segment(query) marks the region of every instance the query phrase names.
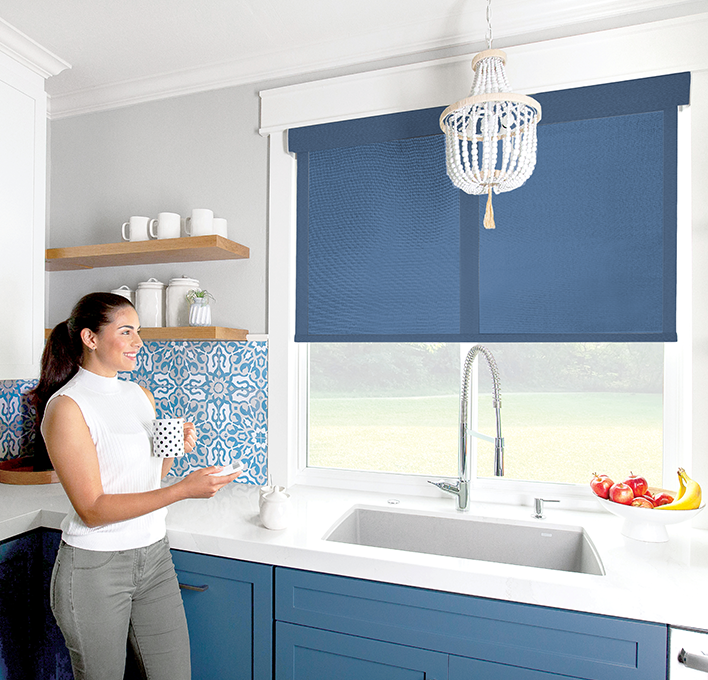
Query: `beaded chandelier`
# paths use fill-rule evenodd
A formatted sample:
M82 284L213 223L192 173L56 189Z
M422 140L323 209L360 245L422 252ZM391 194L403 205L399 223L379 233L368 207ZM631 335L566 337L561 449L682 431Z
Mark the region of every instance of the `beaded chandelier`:
M487 49L476 55L472 62L474 74L472 89L468 97L449 106L440 116L440 125L446 136L447 173L454 185L469 194L488 194L484 222L485 229L494 229L492 191L497 194L518 188L531 176L536 163L537 125L541 118L541 106L537 101L525 95L512 93L505 72L506 53L492 49L490 0L487 1Z

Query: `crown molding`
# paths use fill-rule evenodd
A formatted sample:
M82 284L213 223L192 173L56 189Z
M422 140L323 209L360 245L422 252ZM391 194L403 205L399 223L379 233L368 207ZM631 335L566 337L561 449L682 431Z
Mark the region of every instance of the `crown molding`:
M0 51L35 73L45 79L55 75L72 66L69 63L54 54L0 18Z
M465 28L467 14L458 18L461 24L455 36L450 37L449 17L440 17L433 26L416 18L410 18L393 28L387 27L366 35L352 35L342 40L292 46L278 51L251 55L246 58L221 63L49 95L49 118L53 120L228 87L312 76L394 60L429 59L436 54L476 50L482 46L482 34L476 21ZM705 0L621 0L578 0L572 4L564 0L545 0L542 14L522 11L528 4L527 0L509 0L508 4L496 11L494 19L499 28L498 43L501 48L599 31L672 19L671 12L680 15L705 12Z
M534 93L688 71L708 70L708 52L705 48L705 37L708 32L708 13L698 15L506 48L508 78L515 91ZM471 82L470 61L473 55L465 55L285 86L260 92L261 106L260 135L267 136L291 128L445 105L460 98Z
M249 63L235 62L201 67L144 78L119 82L56 95L49 95L48 117L53 120L125 107L143 103L233 86L256 82L260 80L280 77L281 73L277 68L253 70Z
M410 44L403 50L400 44L383 41L368 41L369 49L361 50L354 56L343 49L340 58L327 57L328 50L321 45L304 46L297 50L290 50L254 55L248 58L131 80L49 96L48 117L53 120L129 106L137 104L239 85L269 82L369 63L397 57L407 54L423 53L449 46L449 42L422 40ZM378 42L374 48L371 42Z

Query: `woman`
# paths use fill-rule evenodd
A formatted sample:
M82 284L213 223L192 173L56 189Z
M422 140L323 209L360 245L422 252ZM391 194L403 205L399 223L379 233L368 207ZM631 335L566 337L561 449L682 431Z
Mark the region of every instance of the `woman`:
M51 606L69 650L76 680L122 680L126 659L126 640L130 641L139 665L150 680L186 680L190 679L189 641L180 592L167 542L165 520L167 505L186 498L209 498L238 475L214 476L221 468L210 467L197 470L175 484L161 489L160 482L174 461L151 456L150 423L156 414L152 393L134 383L118 379L117 372L134 370L141 345L138 315L128 299L108 293L93 293L82 298L73 309L71 317L52 331L42 357L42 373L34 395L41 422L41 431L52 463L74 509L62 523L62 541L52 575ZM197 439L193 423L185 424L185 452L191 452Z

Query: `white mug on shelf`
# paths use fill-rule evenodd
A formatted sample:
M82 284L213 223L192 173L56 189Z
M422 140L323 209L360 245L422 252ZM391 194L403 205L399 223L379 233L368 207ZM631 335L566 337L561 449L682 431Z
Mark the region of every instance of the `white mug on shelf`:
M188 236L198 236L214 234L214 218L213 211L208 209L193 209L191 215L185 219L185 231Z
M149 234L152 239L171 239L180 237L181 223L181 218L179 214L168 212L161 212L156 219L151 219L148 224Z
M227 224L227 220L225 218L221 218L213 217L213 233L220 236L224 238L228 238Z
M142 216L131 216L129 221L122 224L121 230L122 238L123 240L132 242L149 240L148 223L150 218Z

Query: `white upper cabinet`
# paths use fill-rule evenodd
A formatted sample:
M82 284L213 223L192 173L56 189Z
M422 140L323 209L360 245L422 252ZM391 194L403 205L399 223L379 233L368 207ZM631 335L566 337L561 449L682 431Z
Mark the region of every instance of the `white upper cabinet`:
M38 377L44 334L44 272L47 132L47 100L44 88L45 79L67 67L66 63L50 54L5 23L0 21L0 316L2 327L0 334L0 380L28 379Z

